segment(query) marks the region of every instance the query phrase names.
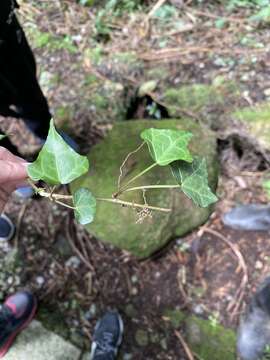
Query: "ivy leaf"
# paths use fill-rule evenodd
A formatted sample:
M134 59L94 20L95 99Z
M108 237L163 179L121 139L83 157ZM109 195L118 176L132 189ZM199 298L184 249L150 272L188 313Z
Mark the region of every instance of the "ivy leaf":
M184 131L179 130L159 129L152 128L144 130L141 134L141 137L145 142L146 140L149 150L151 156L157 164L161 166L165 166L176 160L183 160L188 162L192 162L193 158L188 149L187 146L192 136L192 133Z
M7 137L7 135L0 134L0 141Z
M206 207L218 200L215 194L213 194L208 184L208 178L207 167L205 159L203 158L196 157L191 164L181 161L176 161L171 164L172 173L177 182L181 187L182 191L197 205L201 207Z
M89 163L87 157L78 154L66 143L56 130L53 121L51 120L49 133L46 141L35 162L28 166L28 176L35 181L42 180L51 185L67 184L79 177L88 171L89 167Z
M73 197L73 201L75 208L75 217L80 224L85 225L91 223L94 219L94 218L96 211L96 200L95 198L89 190L85 188L80 188L74 193Z

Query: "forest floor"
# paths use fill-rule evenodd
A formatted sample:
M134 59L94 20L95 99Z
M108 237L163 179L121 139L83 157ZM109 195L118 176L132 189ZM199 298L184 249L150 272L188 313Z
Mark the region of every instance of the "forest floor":
M221 173L218 192L221 199L208 222L193 233L173 241L165 248L150 259L143 261L138 261L127 253L104 244L91 237L82 227L76 224L70 212L42 199L22 201L14 197L7 207L7 213L17 225L17 235L10 245L20 250L24 264L18 273L19 281L13 274L2 296L22 286L30 287L49 311L61 313L64 321L68 326L72 340L88 347L96 320L109 308L117 308L124 317L125 333L122 351L123 359L172 360L188 358L166 314L168 310L183 309L235 329L252 293L260 282L270 273L270 246L268 233L236 231L225 227L222 222L222 215L236 204L254 202L267 203L268 199L261 184L267 173L267 167L261 169L253 165L258 155L255 148L250 157L254 162L244 164L229 144L225 151L220 150ZM242 8L229 11L215 3L202 7L187 0L188 5L178 8L169 2L158 19L151 16L151 9L155 2L150 2L141 9L115 14L108 19L101 16L98 8L85 7L72 1L39 2L33 1L21 1L21 21L30 39L34 44L41 84L53 110L73 104L74 110L69 124L76 139L80 141L85 149L89 149L103 134L108 124L93 122L86 100L87 94L81 92L81 83L94 70L85 59L85 49L93 46L100 47L103 53L135 51L148 69L164 63L170 66L170 77L165 80L169 85L197 83L208 83L218 74L225 74L241 83L240 104L255 106L269 97L270 79L268 50L269 31L267 27L248 20L252 13L250 9ZM14 134L14 140L25 153L35 149L35 138L31 138L32 149L29 145L29 134L22 124L12 121L5 127L3 118L0 122L2 128ZM90 139L85 135L85 130L92 126L95 132ZM106 72L101 69L99 75L105 78ZM50 46L49 35L53 38L54 46ZM139 74L135 81L141 81Z

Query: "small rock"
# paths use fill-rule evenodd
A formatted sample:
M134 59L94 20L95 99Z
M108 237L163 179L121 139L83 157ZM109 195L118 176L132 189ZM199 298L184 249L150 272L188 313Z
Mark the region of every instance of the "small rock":
M40 287L44 285L45 281L44 277L40 276L37 276L36 278L36 282Z
M167 342L166 338L163 338L160 343L161 346L163 350L167 350L168 349Z
M81 262L80 260L77 256L73 256L69 258L65 263L66 266L69 267L74 267L72 268L76 269L80 266Z
M148 341L149 341L148 337L148 333L145 331L140 329L136 331L135 338L136 341L139 346L144 347L148 345Z
M138 294L138 289L134 287L131 289L131 293L134 297L135 296Z
M255 263L255 269L259 270L263 268L263 263L261 261L257 260Z
M270 97L270 88L268 88L264 90L264 95L268 97Z
M198 315L203 315L204 313L204 309L202 305L200 304L196 304L193 308L193 312Z
M133 318L135 318L137 316L137 312L135 308L132 304L128 304L125 308L125 313L128 317Z
M138 277L135 275L134 274L131 278L131 282L133 283L137 283L138 281Z

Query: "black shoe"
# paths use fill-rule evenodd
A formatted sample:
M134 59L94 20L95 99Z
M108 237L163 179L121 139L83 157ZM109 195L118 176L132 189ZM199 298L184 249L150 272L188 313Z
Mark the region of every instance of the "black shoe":
M35 314L37 307L37 303L35 297L31 293L27 292L19 292L14 295L9 297L5 302L0 308L0 358L4 357L9 349L18 333L29 325Z
M14 235L15 231L15 227L11 221L6 215L2 214L1 216L0 214L0 241L9 241Z
M90 360L113 360L115 359L120 345L122 341L123 331L123 322L120 315L116 312L107 312L102 318L96 325L94 333L92 346L91 351Z

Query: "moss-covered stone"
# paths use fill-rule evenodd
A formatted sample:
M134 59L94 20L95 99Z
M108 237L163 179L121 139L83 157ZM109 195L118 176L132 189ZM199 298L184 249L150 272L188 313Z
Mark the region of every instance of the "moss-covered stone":
M181 117L181 110L185 110L197 114L203 114L205 118L209 118L209 126L216 119L214 115L209 114L208 107L219 107L226 106L230 100L237 98L239 91L235 82L227 80L220 76L215 78L212 84L196 84L181 86L178 88L170 88L165 91L163 97L163 102L167 105L170 116L175 117Z
M236 360L236 335L234 331L226 328L209 320L205 320L196 316L188 314L179 310L173 309L167 309L164 313L165 320L169 319L173 326L173 327L178 328L180 327L183 332L185 339L193 353L196 354L199 359L204 360Z
M245 125L247 130L252 137L257 140L262 147L270 151L270 103L263 103L258 106L254 107L247 107L236 111L232 114L232 118L236 119L240 121Z
M211 208L198 208L182 193L178 189L158 190L147 190L146 197L149 204L165 208L171 208L173 212L165 213L156 211L142 223L138 223L138 214L133 209L99 201L97 207L97 213L94 222L87 227L90 233L94 234L98 239L129 251L141 259L150 255L162 247L174 236L180 236L195 228L205 222L211 213ZM216 139L212 132L202 128L191 120L184 119L182 120L145 121L133 121L115 124L112 130L104 141L92 148L89 157L91 172L72 184L71 189L73 191L82 186L90 189L96 197L102 197L111 198L113 193L117 190L117 183L120 167L127 154L135 150L141 143L140 134L142 130L152 127L159 128L184 129L192 132L193 136L190 146L192 153L205 156L208 164L209 180L214 191L217 183ZM157 167L134 182L134 186L138 186L154 184L175 184L169 167ZM126 181L150 165L153 161L150 157L146 146L130 158L125 168L126 174L124 180ZM121 199L140 203L144 203L142 192L128 192L122 195Z
M204 320L194 316L186 317L185 323L185 327L187 335L187 341L189 345L193 352L197 354L201 360L236 360L236 336L233 330L227 329L220 325L214 325L208 320Z

